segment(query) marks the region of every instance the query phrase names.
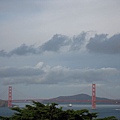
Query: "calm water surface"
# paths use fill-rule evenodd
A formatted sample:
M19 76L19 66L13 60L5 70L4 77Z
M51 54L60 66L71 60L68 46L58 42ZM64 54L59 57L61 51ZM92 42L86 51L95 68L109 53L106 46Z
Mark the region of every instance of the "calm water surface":
M97 105L97 108L95 110L91 109L91 105L73 105L73 107L72 108L76 110L81 109L87 109L91 112L97 112L98 114L98 118L101 118L110 116L114 116L119 119L120 119L120 105ZM67 106L65 109L68 108Z
M98 114L98 118L101 118L110 116L114 116L119 119L120 119L120 105L97 105L97 109L93 110L92 108L91 110L91 105L74 105L73 103L72 107L68 107L67 105L60 105L57 107L62 107L64 111L65 110L70 109L78 110L83 109L87 109L91 112L97 112ZM10 116L14 114L14 111L13 111L6 107L2 107L4 108L0 108L0 116ZM26 105L24 104L20 104L22 103L18 104L20 107L24 107Z

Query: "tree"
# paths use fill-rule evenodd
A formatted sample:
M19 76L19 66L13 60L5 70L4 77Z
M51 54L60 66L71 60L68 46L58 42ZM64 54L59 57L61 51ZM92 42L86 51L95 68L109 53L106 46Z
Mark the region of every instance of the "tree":
M67 110L66 111L61 108L55 107L59 104L53 103L45 105L39 102L37 102L33 101L33 105L26 105L25 108L18 108L20 107L10 108L15 111L14 115L13 115L10 117L6 117L0 116L0 119L3 120L94 120L92 119L97 117L97 113L90 113L87 109L79 110L75 110L71 109ZM113 118L115 119L115 117L109 117L108 118L98 119L93 119L95 120L113 120Z

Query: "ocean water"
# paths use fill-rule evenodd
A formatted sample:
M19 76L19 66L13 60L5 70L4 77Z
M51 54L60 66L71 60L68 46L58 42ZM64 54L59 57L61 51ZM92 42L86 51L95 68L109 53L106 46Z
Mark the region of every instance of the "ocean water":
M78 110L81 109L87 109L92 113L93 112L98 113L98 118L102 118L110 116L114 116L120 120L120 105L97 105L97 108L95 109L91 109L91 105L73 105L70 109ZM62 107L66 110L67 108L68 110L68 107L64 107L66 108Z
M76 105L73 104L72 107L68 107L68 105L60 105L57 107L62 107L64 111L65 110L70 109L78 110L83 109L87 109L91 112L97 112L98 114L98 118L102 118L110 116L114 116L120 120L120 105L97 105L97 108L95 110L91 109L91 105L78 105L74 104ZM10 116L14 114L14 113L15 112L10 109L6 107L2 107L4 108L0 108L0 116ZM19 106L23 107L26 105L24 104L19 104Z

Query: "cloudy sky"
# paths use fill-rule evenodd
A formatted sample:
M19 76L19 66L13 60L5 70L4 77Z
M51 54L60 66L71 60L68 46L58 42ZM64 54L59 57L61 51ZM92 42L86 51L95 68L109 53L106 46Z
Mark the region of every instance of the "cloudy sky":
M0 93L1 99L7 99L7 90L9 85L13 85L13 99L20 98L49 98L61 96L66 95L73 95L82 93L86 93L91 95L91 86L94 82L97 86L97 96L103 97L114 98L120 98L120 29L120 24L119 26L120 18L120 0L19 0L0 0L0 89Z

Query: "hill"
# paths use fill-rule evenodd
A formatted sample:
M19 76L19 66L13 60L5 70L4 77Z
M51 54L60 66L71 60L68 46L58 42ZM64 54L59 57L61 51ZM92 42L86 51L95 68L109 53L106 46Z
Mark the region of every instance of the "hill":
M66 96L58 96L60 97L53 98L46 100L42 101L42 103L53 103L54 102L60 104L67 104L71 103L78 104L91 104L92 97L90 95L84 94L76 94L78 95ZM113 104L120 103L120 100L116 100L116 101L112 99L97 97L96 98L97 104Z

